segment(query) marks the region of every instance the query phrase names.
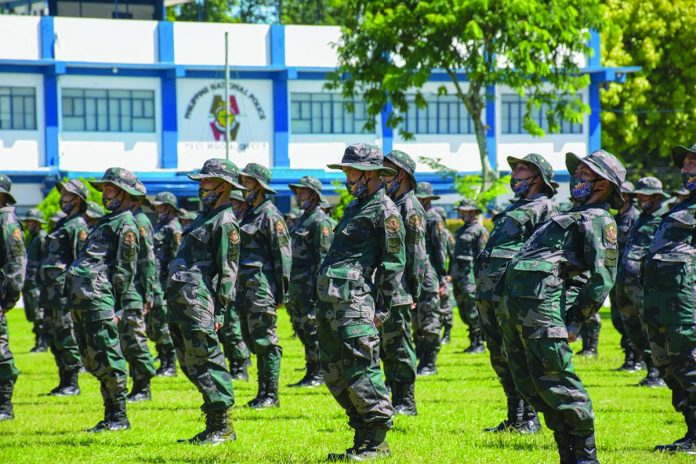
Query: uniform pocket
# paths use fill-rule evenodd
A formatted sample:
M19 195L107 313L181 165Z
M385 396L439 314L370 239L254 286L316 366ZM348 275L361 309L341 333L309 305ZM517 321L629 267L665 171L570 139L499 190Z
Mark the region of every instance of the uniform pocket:
M514 264L511 278L506 278L507 288L509 295L514 297L541 300L545 299L546 290L548 286L556 286L558 279L553 275L554 264L546 261L520 261Z
M329 303L345 303L351 301L351 295L361 277L361 273L359 269L343 268L330 268L317 278L317 297L322 301Z

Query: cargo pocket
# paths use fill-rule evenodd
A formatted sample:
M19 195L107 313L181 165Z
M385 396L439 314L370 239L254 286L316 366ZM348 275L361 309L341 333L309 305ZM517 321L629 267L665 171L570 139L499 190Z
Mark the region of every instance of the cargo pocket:
M523 298L539 300L544 300L546 293L546 289L550 286L555 287L561 280L554 276L554 263L543 261L520 261L514 264L512 278L506 278L506 282L510 281L507 288L509 295L518 298Z
M339 303L346 303L351 301L351 295L361 277L361 273L359 269L343 268L330 268L317 278L317 296L321 301L334 304Z

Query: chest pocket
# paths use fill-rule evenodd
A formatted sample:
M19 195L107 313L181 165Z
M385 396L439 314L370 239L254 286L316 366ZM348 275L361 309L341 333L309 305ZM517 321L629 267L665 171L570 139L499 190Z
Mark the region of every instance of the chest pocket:
M212 237L211 233L206 227L201 227L192 231L189 235L190 253L194 261L212 259L208 252L208 244Z
M546 291L547 287L556 285L561 282L554 274L554 264L546 261L518 261L513 268L513 278L508 287L509 294L514 297L539 300L543 300L546 295Z
M653 260L646 262L646 285L652 284L656 287L676 287L675 292L676 294L680 288L693 280L693 261L690 256L673 253L653 257Z
M370 239L373 228L372 223L366 218L362 218L358 217L349 222L346 227L340 232L352 240L361 241Z

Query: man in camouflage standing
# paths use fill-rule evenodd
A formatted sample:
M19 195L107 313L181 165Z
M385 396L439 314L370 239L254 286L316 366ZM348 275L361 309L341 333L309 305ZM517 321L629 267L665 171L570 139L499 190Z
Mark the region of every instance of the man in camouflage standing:
M133 173L123 168L108 168L101 180L89 182L97 189L101 191L103 204L111 213L105 216L92 231L68 271L72 301L72 314L75 325L75 332L85 368L100 381L100 388L104 405L104 419L87 431L94 432L126 430L131 427L126 414L127 366L119 341L116 312L122 305L136 272L139 244L137 226L131 210L132 198L142 195L137 189L137 179Z
M88 228L84 218L88 193L87 187L80 180L74 179L69 181L56 183L56 187L60 194L60 208L67 216L58 222L46 240L46 255L42 263L40 272L43 289L44 306L46 310L46 325L49 335L49 344L58 368L59 384L48 393L53 396L73 396L79 394L78 378L82 363L71 312L72 306L71 295L66 283L68 276L68 269L78 256L88 237Z
M696 258L696 247L693 242L696 230L696 144L689 148L678 146L672 149L672 160L681 171L683 186L690 192L690 196L664 215L645 256L643 268L644 302L644 322L647 328L653 359L672 393L672 404L675 410L683 414L687 428L685 436L670 444L657 446L654 451L680 452L696 454L696 288L694 284L694 269Z
M380 176L394 176L397 172L383 166L383 156L379 148L366 144L355 144L347 147L340 163L327 165L332 169L341 169L347 177L346 186L349 193L356 198L345 210L343 217L337 226L331 247L318 272L317 289L317 313L320 356L325 382L335 399L347 413L350 425L355 431L353 446L341 454L331 454L328 459L345 459L362 460L390 454L385 434L392 426L393 409L380 369L378 328L387 320L394 309L393 301L398 295L406 262L404 241L405 232L399 211L382 187Z
M412 315L421 294L426 267L429 265L425 242L426 227L424 210L414 193L416 182L415 176L416 164L409 155L401 151L394 150L385 157L384 166L395 171L397 175L383 178L387 195L392 199L400 212L405 231L406 266L403 274L401 286L393 298L390 316L381 326L381 354L384 364L386 382L392 392L392 403L395 413L412 416L417 414L415 398L416 364L417 360L412 335Z
M451 339L451 332L454 322L454 308L457 303L454 294L451 274L446 276L444 291L440 298L440 305L442 330L441 345L450 343ZM447 249L446 254L449 266L453 260L453 255L456 242L454 235L447 226L447 213L443 207L438 206L432 208L435 212L439 214L445 226L442 232L446 238Z
M104 212L101 206L96 203L92 201L87 201L87 208L84 215L84 219L87 224L89 230L92 230L96 225L104 216Z
M484 248L488 238L488 232L480 223L478 219L481 212L480 208L473 202L469 200L463 200L457 208L460 216L464 223L454 234L456 241L452 260L450 264L450 273L452 277L454 292L460 317L464 323L468 326L470 342L470 346L463 351L466 353L481 353L485 352L475 296L476 291L475 276L475 261Z
M416 188L415 195L423 207L426 213L425 221L426 225L425 243L430 265L427 272L433 271L433 276L426 275L424 281L424 288L417 306L414 336L418 361L417 374L424 376L436 374L437 356L441 347L442 303L441 299L447 297L448 279L447 273L448 239L445 233L446 226L442 216L433 209L430 201L441 198L433 193L433 188L431 184L426 182L418 182ZM429 287L434 282L436 287L437 301L432 298L432 292Z
M266 195L277 193L270 187L271 171L267 168L255 163L249 163L240 174L240 180L247 190L246 199L248 205L241 227L242 246L239 262L240 270L239 284L240 290L237 300L237 306L241 319L242 331L247 345L257 357L258 377L258 392L256 397L247 403L248 407L259 409L279 406L278 387L282 354L277 332L277 309L285 303L289 282L292 263L292 252L290 238L285 222L280 212Z
M44 309L41 299L42 286L39 277L39 271L45 251L46 233L41 226L45 223L42 212L35 208L29 210L22 221L28 232L26 236L25 243L27 254L27 269L22 293L24 304L25 315L28 321L32 323L35 337L35 346L29 351L33 353L46 351L48 346L44 322Z
M231 207L229 198L231 190L244 188L239 183L239 172L237 166L229 160L211 159L205 162L200 172L188 176L199 183L199 197L203 206L203 210L184 233L182 243L170 265L166 294L168 304L170 329L182 372L197 388L203 397L204 403L201 408L206 417L206 429L189 439L180 441L196 444L218 444L236 439L232 421L232 409L234 402L232 379L226 365L217 332L222 328L226 312L234 302L241 239L239 227Z
M552 180L553 170L550 164L539 154L528 154L524 158L508 157L507 160L512 170L511 187L516 200L493 218L493 229L484 250L479 256L476 273L476 295L477 307L492 366L505 393L507 405L507 418L497 426L484 429L488 432L501 432L513 430L525 433L533 433L540 430L539 420L533 408L524 402L514 383L508 362L502 349L502 333L498 316L501 295L499 283L507 265L539 225L555 215L555 207L551 199L556 193L555 184Z
M662 216L669 210L664 201L669 197L663 192L661 181L654 177L645 177L638 180L634 192L638 204L642 212L629 231L628 237L616 277L616 293L624 327L633 347L637 350L639 357L636 361L642 360L645 364L648 372L646 377L640 381L639 385L647 387L661 387L665 385L657 368L652 361L651 352L647 334L647 329L643 321L643 286L641 282L642 267L655 233L662 220Z
M324 200L322 193L322 185L318 178L307 176L289 186L295 195L303 212L296 220L295 227L291 230L292 250L293 257L287 308L291 315L293 327L305 350L306 373L302 380L290 386L297 387L315 387L324 383L319 360L319 351L317 335L316 304L316 274L329 249L333 236L333 232L326 213L319 207L319 203Z
M8 327L6 313L13 308L19 299L25 276L27 261L22 227L18 220L12 207L16 202L11 192L12 182L8 176L0 173L0 232L2 236L0 240L0 294L0 422L14 418L13 406L11 400L19 372L15 366L13 355L9 347Z
M540 225L508 265L504 275L504 294L498 315L503 334L504 348L516 387L525 399L544 415L548 427L553 430L562 463L597 463L592 402L580 379L574 370L569 342L574 341L582 323L591 317L601 307L614 283L618 254L616 223L608 211L610 207L618 209L623 205L621 186L625 179L625 168L614 155L601 150L581 159L573 153L566 154L566 167L571 174L570 189L576 206ZM568 292L576 297L567 298ZM584 279L575 279L582 274Z
M153 241L155 260L155 280L153 294L153 307L145 316L148 338L154 342L161 366L156 371L156 376L169 377L176 376L176 355L168 324L167 303L164 293L168 274L169 264L175 256L182 239L182 228L177 216L178 209L176 196L172 193L164 191L157 194L151 203L155 210L158 220L153 236Z

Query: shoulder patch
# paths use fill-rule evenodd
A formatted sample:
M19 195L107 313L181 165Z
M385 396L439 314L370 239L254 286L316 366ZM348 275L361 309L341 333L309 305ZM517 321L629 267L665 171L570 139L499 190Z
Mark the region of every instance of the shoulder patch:
M330 233L329 227L327 225L323 225L321 229L321 232L324 237L329 237Z
M124 235L124 243L129 246L134 244L136 241L136 236L134 232L132 231L127 231Z
M12 234L12 238L16 241L21 241L22 239L22 232L21 228L17 227L13 230Z
M608 241L613 244L617 243L617 241L618 233L616 224L613 221L605 226L605 235Z
M397 232L399 230L400 226L399 219L398 217L394 215L389 215L391 216L387 217L384 223L387 230L393 233Z
M418 228L420 227L422 223L422 219L420 215L419 214L415 214L411 216L410 216L408 220L409 224L414 228Z
M86 230L81 230L78 235L78 239L81 241L86 241L88 236L88 234Z
M277 220L275 223L274 227L277 234L284 234L286 233L286 229L285 225L282 220Z
M240 241L240 237L239 232L235 229L234 229L230 231L229 235L229 239L230 243L237 245Z
M176 243L180 243L182 238L182 233L178 231L175 231L173 235Z
M147 230L145 226L139 226L138 228L140 236L144 238L147 237Z

